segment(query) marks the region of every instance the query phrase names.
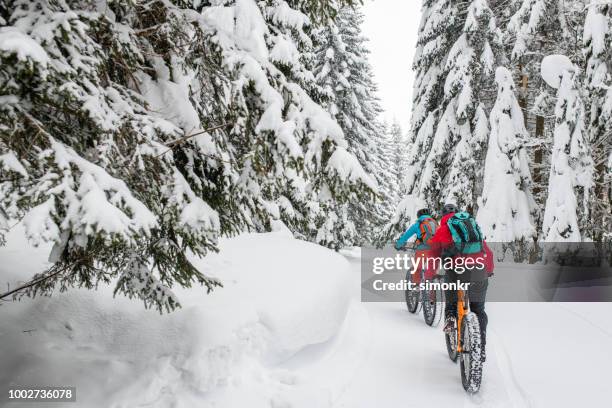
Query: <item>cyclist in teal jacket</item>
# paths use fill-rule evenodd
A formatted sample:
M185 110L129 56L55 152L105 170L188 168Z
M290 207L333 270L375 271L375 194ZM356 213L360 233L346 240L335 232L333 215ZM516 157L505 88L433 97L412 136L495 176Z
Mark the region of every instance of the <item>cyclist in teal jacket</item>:
M429 245L425 242L429 239L424 240L421 226L423 222L429 219L433 219L429 210L430 209L422 209L417 212L417 221L409 227L395 243L395 248L399 250L414 236L416 235L417 239L417 250L425 250L429 249ZM430 239L435 233L435 228L433 231L429 231L431 235Z
M422 209L417 212L417 221L409 227L407 231L396 241L395 246L398 250L405 246L408 241L414 236L416 236L415 259L420 258L424 269L425 279L428 280L432 278L435 273L434 269L425 267L425 260L427 259L430 248L429 242L433 237L437 229L437 223L428 209ZM412 278L415 283L420 283L420 273L412 272Z

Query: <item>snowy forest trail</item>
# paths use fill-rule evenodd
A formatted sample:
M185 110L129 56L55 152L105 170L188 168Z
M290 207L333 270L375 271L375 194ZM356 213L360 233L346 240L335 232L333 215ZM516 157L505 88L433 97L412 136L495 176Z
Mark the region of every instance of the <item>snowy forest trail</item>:
M409 314L404 303L362 303L360 261L356 258L345 259L330 251L280 233L249 234L222 241L222 251L199 264L204 271L217 270L226 285L223 289L203 298L198 290L183 289L178 294L185 304L182 310L161 317L153 310L145 310L138 302L112 297L112 288L102 287L97 291L75 290L45 298L8 303L1 308L0 361L7 369L0 372L0 387L17 381L36 385L54 377L57 384L74 384L79 389L81 406L122 408L142 406L161 407L222 407L245 406L275 408L448 407L481 408L602 406L601 401L609 401L609 368L612 364L612 303L488 303L489 324L487 358L481 392L472 397L463 392L458 365L448 359L441 327L426 327L421 315ZM0 250L0 276L29 276L44 265L49 248L32 248L16 237ZM502 277L523 267L511 264L498 264L490 286L501 284Z
M362 355L363 360L357 372L333 406L341 408L384 406L397 406L399 402L406 407L444 407L451 406L474 407L544 407L554 400L557 406L570 406L580 400L601 401L605 394L605 370L612 361L612 355L604 346L609 340L607 333L611 324L601 320L610 309L609 304L491 303L488 307L490 320L487 358L481 392L473 396L467 395L462 388L458 365L451 362L447 355L441 327L432 328L425 325L421 315L411 315L403 303L363 303L363 311L369 316L360 320L369 324L367 349ZM352 260L353 272L360 276L359 262ZM567 353L581 344L585 345L578 351ZM356 290L355 301L360 301L360 294ZM571 373L582 373L579 379ZM589 390L583 393L576 389Z

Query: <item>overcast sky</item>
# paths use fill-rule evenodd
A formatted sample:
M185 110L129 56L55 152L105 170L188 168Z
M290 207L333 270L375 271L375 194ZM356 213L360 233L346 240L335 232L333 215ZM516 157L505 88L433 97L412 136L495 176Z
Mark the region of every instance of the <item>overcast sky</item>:
M391 121L395 118L399 121L405 131L408 130L410 115L412 93L413 75L411 68L420 17L420 10L421 0L365 0L364 12L365 20L363 27L364 34L370 39L371 60L379 88L379 94L383 107L386 112L385 116L387 120Z

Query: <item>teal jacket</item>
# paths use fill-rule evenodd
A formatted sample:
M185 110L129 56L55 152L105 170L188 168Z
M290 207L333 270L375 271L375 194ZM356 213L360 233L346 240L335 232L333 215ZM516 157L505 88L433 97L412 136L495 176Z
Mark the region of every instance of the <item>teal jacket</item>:
M410 226L406 232L397 240L395 245L396 249L402 248L415 234L417 238L420 239L422 238L420 228L420 223L424 220L428 218L433 218L429 215L424 215L419 217L415 223ZM421 244L416 247L417 250L424 249L430 249L427 245L421 243Z

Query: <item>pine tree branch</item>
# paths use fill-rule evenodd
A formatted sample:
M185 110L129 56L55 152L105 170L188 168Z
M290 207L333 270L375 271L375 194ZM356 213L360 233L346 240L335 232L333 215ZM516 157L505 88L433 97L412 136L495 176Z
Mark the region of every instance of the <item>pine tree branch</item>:
M50 138L52 138L51 134L45 130L42 126L41 122L37 119L33 117L30 113L20 108L18 108L29 122L38 129L39 132L44 134L45 135Z
M220 129L230 126L231 124L226 123L221 125L220 125L204 130L191 134L187 135L175 140L168 143L165 145L169 148L167 150L155 157L158 158L173 150L176 147L180 145L186 141L194 137Z
M604 144L606 142L607 142L610 137L611 135L612 137L612 131L605 133L603 137L599 138L596 142L591 145L591 148L597 148Z
M0 301L10 296L39 284L58 275L66 269L61 268L56 271L52 273L30 281L29 282L18 287L12 290L10 290L4 293L0 294Z
M159 28L163 26L164 23L160 23L153 26L137 30L134 30L134 33L138 36L146 36L152 34L156 34L156 32Z

